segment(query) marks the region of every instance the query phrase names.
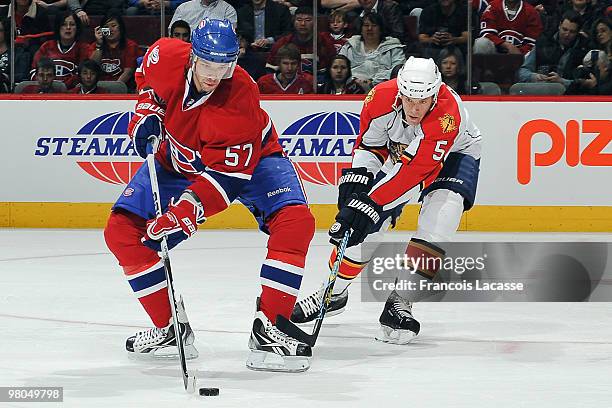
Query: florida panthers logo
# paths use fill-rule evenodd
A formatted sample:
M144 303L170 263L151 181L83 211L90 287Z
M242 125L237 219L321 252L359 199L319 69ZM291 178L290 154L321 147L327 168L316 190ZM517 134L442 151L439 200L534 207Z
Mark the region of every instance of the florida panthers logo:
M167 134L173 167L179 172L188 173L200 173L205 170L201 158L200 153L183 145L179 142L171 135L168 132Z

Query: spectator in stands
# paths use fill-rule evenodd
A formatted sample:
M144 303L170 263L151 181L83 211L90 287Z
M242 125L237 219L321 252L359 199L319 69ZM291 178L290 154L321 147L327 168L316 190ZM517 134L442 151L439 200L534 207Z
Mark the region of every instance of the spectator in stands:
M255 39L252 45L256 49L269 49L278 38L291 33L292 29L291 19L291 15L287 7L272 0L252 0L250 3L242 7L238 12L238 31Z
M585 56L583 60L583 65L579 66L574 74L576 79L569 91L574 94L605 95L612 95L612 77L611 73L612 65L611 61L607 54L601 50L590 50Z
M127 0L127 8L125 12L126 15L159 15L160 13L162 0ZM169 14L173 13L176 8L187 0L163 0L165 9L165 11Z
M99 64L95 61L90 59L86 59L78 66L78 74L80 82L71 90L68 92L78 94L104 94L109 93L104 89L98 86L98 80L102 72Z
M49 15L53 15L59 12L63 11L67 9L67 4L68 4L67 0L38 0L37 3L38 6L45 9Z
M462 53L467 53L466 47L468 38L467 21L467 11L465 6L457 4L457 0L437 0L422 11L419 21L419 34L418 39L423 48L423 56L436 59L440 50L451 45L459 47Z
M522 0L493 0L481 16L481 37L476 39L473 50L474 54L484 54L505 53L523 55L527 54L533 47L537 38L541 35L543 28L540 16L533 6Z
M329 24L328 31L323 33L324 37L325 36L333 43L337 53L350 37L348 30L349 25L347 19L346 13L338 10L334 10L329 14L328 26Z
M278 50L279 69L278 73L265 75L257 81L259 89L262 94L307 94L314 93L313 82L313 77L306 73L299 72L299 68L301 57L300 52L294 44L287 44Z
M16 30L16 35L21 37L17 41L33 56L41 44L52 36L48 14L44 8L39 6L36 1L30 0L15 0L15 19L16 23L14 26ZM11 7L6 7L7 16L11 16Z
M342 95L343 94L362 94L366 92L356 81L352 74L350 61L345 55L336 55L333 59L327 71L325 81L318 89L317 93L322 94Z
M333 10L338 10L352 15L352 17L356 16L355 11L361 7L358 0L321 0L320 4L324 9Z
M89 15L101 15L103 16L112 13L122 14L124 9L124 0L68 0L68 8L78 16L84 26L89 26Z
M11 52L10 33L11 28L10 19L4 17L0 17L0 93L10 92L10 56ZM28 77L31 55L19 44L15 46L15 83L17 83L28 79Z
M590 35L593 23L596 17L595 10L592 5L590 1L586 0L571 0L568 5L558 12L557 20L561 22L566 11L573 10L581 16L582 20L581 32L588 36Z
M34 84L26 86L21 92L26 94L49 93L53 93L57 92L53 88L53 82L55 79L55 64L50 58L41 58L38 62L36 70L36 79L37 83L35 86Z
M463 95L468 93L468 89L466 81L466 73L464 57L460 49L454 46L450 46L442 49L439 53L437 63L441 73L443 82L454 90L459 94Z
M191 30L189 25L186 21L182 20L177 20L170 26L170 37L179 39L186 42L190 42L191 38Z
M199 25L202 20L206 18L223 19L228 19L236 28L237 24L237 14L235 9L230 4L223 0L190 0L179 5L175 11L169 26L171 27L174 22L178 20L184 20L189 24L192 31Z
M594 48L596 48L607 52L608 56L612 56L612 20L609 18L600 18L593 23L593 27L591 37L594 44Z
M55 69L56 79L62 81L66 86L68 90L74 87L78 81L78 65L89 56L89 45L78 40L81 34L81 23L76 14L69 11L65 11L56 15L54 27L54 39L45 42L38 51L33 58L31 76L33 80L35 76L37 64L40 59L44 57L52 59L55 64Z
M404 26L402 13L397 3L392 0L358 0L361 7L359 17L353 21L355 32L359 32L359 28L361 27L361 19L367 14L375 13L381 16L384 28L383 37L391 36L396 38L403 42L404 42Z
M265 59L262 55L262 53L254 52L251 47L254 39L247 34L239 33L240 46L237 64L247 71L256 82L261 77L266 74L265 66L266 64Z
M397 38L393 37L389 37L383 38L382 33L384 30L381 16L375 13L367 13L361 20L360 35L356 35L350 38L340 51L340 54L347 56L351 63L353 75L357 78L357 83L368 92L375 85L384 81L389 80L391 71L395 66L405 61L403 46Z
M518 72L519 82L557 82L562 84L568 89L572 83L575 69L581 64L583 58L587 51L587 39L579 33L582 21L581 17L577 12L570 10L565 13L556 33L551 36L545 33L539 37L533 50L525 56L525 60Z
M300 7L295 11L294 20L294 32L278 39L272 48L267 61L269 66L276 68L277 60L277 54L281 47L291 43L295 45L302 55L301 70L312 74L313 70L313 12L311 7ZM335 54L335 48L332 42L323 34L319 33L317 42L318 60L318 74L323 75L332 58Z
M132 84L133 74L136 67L136 62L139 52L138 45L133 41L127 38L126 35L124 22L121 16L115 13L110 13L103 18L99 26L95 28L95 42L90 45L90 58L97 62L101 65L102 73L99 80L110 81L121 81L127 84L128 86Z

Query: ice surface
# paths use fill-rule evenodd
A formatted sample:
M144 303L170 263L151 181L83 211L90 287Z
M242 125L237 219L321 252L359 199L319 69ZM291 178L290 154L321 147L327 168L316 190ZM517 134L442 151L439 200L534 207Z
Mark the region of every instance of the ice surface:
M182 292L201 356L187 365L198 372L200 387L220 387L219 397L203 397L185 394L177 362L144 362L127 359L123 341L137 330L149 326L148 319L107 249L100 230L0 230L0 386L64 386L64 403L0 403L0 406L123 407L320 407L373 407L458 408L465 407L612 408L612 305L607 303L574 304L480 303L427 303L416 305L413 311L422 324L422 333L411 345L397 346L373 341L382 304L360 302L359 285L353 285L346 313L327 319L315 350L310 371L299 374L252 372L245 367L248 336L259 286L259 265L265 256L265 235L250 231L203 231L170 253L178 292ZM302 294L311 293L325 277L329 246L323 233L318 233L309 254ZM596 234L461 234L458 240L539 240L543 239L611 241L612 236ZM393 234L398 240L409 239L409 234Z

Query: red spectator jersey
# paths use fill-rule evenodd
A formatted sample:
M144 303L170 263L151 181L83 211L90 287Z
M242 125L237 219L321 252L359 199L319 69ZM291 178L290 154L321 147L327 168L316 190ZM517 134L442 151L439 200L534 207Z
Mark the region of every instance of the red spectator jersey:
M289 34L278 39L273 46L268 57L267 63L273 66L279 66L276 55L278 51L281 47L290 43L294 44L299 50L302 58L301 67L301 71L311 73L312 75L313 67L313 55L312 40L305 43L301 43L294 34ZM318 42L318 70L325 69L328 67L336 53L334 45L329 38L324 35L324 33L319 33Z
M131 40L127 39L125 49L114 48L112 49L108 48L104 49L100 63L102 69L102 73L99 79L101 81L111 81L118 80L124 69L129 68L136 68L136 60L139 55L139 49L137 43ZM90 45L89 54L90 56L95 50L95 42Z
M480 35L489 38L497 47L505 41L514 45L520 49L523 54L528 53L533 47L537 39L543 31L543 27L539 13L535 9L535 8L525 1L521 1L517 14L511 20L504 7L504 0L492 0L481 16L481 30Z
M162 38L150 47L136 73L136 79L140 92L136 110L136 118L142 110L154 110L163 120L166 138L162 143L155 158L167 169L181 174L193 183L188 188L201 200L207 217L224 210L239 194L242 188L251 178L260 158L276 153L283 154L277 134L268 115L259 105L260 95L256 84L245 70L237 66L231 78L222 80L213 93L197 95L192 84L192 73L190 64L191 44L172 38ZM159 103L159 108L151 108Z
M334 45L335 49L335 53L338 54L343 45L347 42L350 37L350 35L333 35L332 33L328 32L322 32L321 35L328 38L330 42Z
M355 144L352 167L365 167L374 174L383 171L386 175L375 184L369 194L374 201L388 209L417 196L426 187L433 182L441 169L444 161L450 151L469 153L479 157L480 131L471 121L458 95L443 83L441 86L435 107L427 113L419 125L405 125L401 101L398 97L398 87L395 79L381 83L373 88L366 98L360 117L360 132Z
M75 42L70 48L63 52L60 47L57 40L50 40L45 42L35 54L32 63L31 78L34 79L36 74L36 67L39 60L44 57L52 59L55 65L55 69L56 79L65 83L68 89L73 88L78 81L78 67L81 62L89 57L89 46L85 43L79 42Z
M283 87L276 74L267 74L260 78L257 82L259 89L262 94L308 94L313 93L313 78L311 75L303 73L297 73L294 79L287 86Z

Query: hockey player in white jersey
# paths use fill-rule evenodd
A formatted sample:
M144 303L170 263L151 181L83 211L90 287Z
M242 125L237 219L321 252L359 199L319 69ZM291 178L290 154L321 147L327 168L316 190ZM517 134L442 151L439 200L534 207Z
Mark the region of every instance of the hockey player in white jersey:
M412 258L436 259L444 256L444 250L436 244L451 240L457 229L463 212L471 209L475 198L481 151L481 133L471 120L459 96L442 82L440 73L433 60L411 57L400 70L397 78L378 85L366 96L360 119L360 133L353 152L352 167L344 170L339 182L338 213L335 226L329 234L338 241L350 228L351 237L335 283L327 316L342 313L347 303L349 285L367 264L376 248L375 244L400 215L403 207L410 199L422 199L417 231L408 244L406 252ZM377 340L400 344L408 343L420 331L420 323L411 315L412 303L393 290L380 317L381 330ZM324 288L296 303L292 316L294 322L301 323L313 320L317 317ZM416 272L427 279L434 279L436 271L423 262ZM331 269L336 256L337 248L333 248L329 264ZM360 244L365 240L369 245Z

